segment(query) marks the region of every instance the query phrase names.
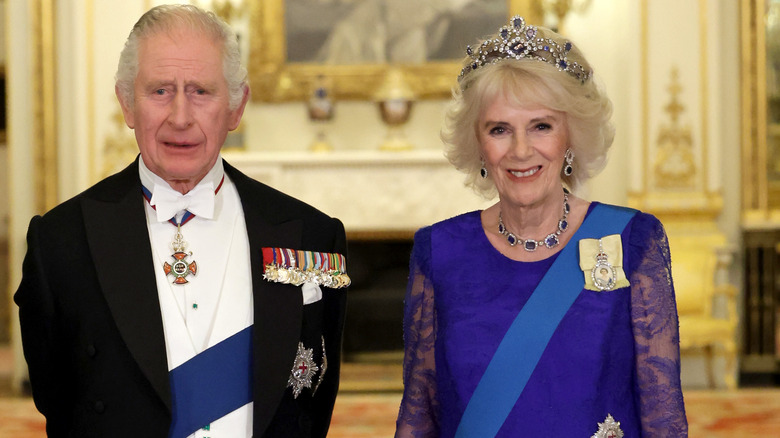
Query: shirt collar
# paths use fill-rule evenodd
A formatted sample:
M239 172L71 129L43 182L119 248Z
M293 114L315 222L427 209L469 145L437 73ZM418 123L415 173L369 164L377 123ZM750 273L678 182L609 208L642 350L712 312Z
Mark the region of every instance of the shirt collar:
M145 164L141 156L139 159L139 174L142 185L151 191L155 184L171 187L168 183L149 169ZM220 155L211 169L196 186L212 182L213 187L217 188L222 180L224 173L223 159Z

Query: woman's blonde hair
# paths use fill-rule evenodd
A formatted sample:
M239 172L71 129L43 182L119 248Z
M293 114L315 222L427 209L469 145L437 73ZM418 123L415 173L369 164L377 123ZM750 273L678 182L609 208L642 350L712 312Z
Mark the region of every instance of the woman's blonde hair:
M456 168L466 174L466 184L487 199L495 198L496 190L490 178L481 178L480 171L482 166L477 129L480 118L487 106L500 96L521 107L543 107L564 113L568 127L569 148L574 152L573 173L568 177L561 171L562 182L571 190L576 190L579 185L602 170L606 163L607 153L614 139L614 128L611 122L612 104L601 85L596 83L592 75L584 82L550 63L534 59L510 59L497 60L468 72L460 81L460 86L453 90L453 98L448 107L441 136L445 146L445 155ZM589 69L588 63L575 47L567 56ZM547 37L562 38L553 32L543 28L538 29ZM471 63L473 58L467 57L464 63Z

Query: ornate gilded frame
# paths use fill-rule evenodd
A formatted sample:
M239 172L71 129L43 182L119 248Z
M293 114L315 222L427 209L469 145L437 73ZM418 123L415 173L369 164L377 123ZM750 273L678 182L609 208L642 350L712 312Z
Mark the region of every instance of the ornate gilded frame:
M360 65L334 65L286 63L284 0L250 1L250 41L249 72L253 101L271 102L299 101L307 98L314 82L321 77L327 78L337 99L371 99L388 69L386 64ZM450 62L431 62L422 64L398 66L417 98L444 98L449 95L459 68L459 60ZM507 16L524 13L529 23L541 22L535 14L531 17L533 0L507 0Z
M748 223L762 223L771 218L780 217L780 181L769 178L767 166L772 154L768 138L771 130L774 136L779 137L776 133L780 126L770 124L767 101L767 63L765 17L767 6L766 0L749 0L741 3L741 56L742 142L742 204L743 220Z

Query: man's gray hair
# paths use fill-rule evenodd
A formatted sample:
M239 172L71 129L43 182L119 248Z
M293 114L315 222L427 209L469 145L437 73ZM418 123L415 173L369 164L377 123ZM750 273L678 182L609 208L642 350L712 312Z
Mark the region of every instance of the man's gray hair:
M121 54L115 79L119 92L127 104L132 106L134 101L134 84L139 68L138 50L141 40L162 32L169 32L179 29L188 29L202 32L206 35L212 37L222 45L222 65L229 92L229 106L231 110L236 109L242 101L247 86L247 70L241 63L241 59L237 36L231 27L212 12L203 10L193 5L178 4L157 6L148 11L137 21L129 35Z

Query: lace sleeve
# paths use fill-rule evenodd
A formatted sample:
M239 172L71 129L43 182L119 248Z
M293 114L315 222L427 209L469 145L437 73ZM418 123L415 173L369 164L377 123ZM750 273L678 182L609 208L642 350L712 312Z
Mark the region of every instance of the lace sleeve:
M404 336L405 352L403 368L404 391L396 424L396 437L438 437L438 428L434 347L436 333L434 301L434 293L429 271L430 263L430 228L424 228L416 233L410 265L410 271L404 309Z
M635 341L637 368L637 394L641 416L643 436L654 437L686 437L688 430L680 379L679 326L673 285L671 275L671 265L668 241L662 225L656 218L650 215L639 213L634 220L629 239L629 253L633 332Z

